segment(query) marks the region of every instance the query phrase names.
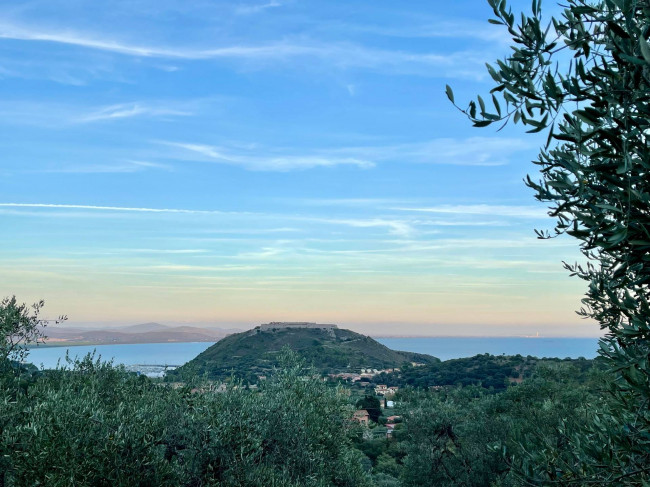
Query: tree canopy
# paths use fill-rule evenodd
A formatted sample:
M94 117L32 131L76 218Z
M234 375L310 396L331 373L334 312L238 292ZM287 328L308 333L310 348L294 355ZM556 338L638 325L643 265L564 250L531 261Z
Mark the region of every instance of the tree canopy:
M0 367L8 360L23 361L27 353L24 345L38 342L44 338L44 328L49 320L41 319L39 315L44 304L42 300L30 306L24 303L18 303L16 296L2 298L0 302ZM56 323L66 320L65 315L57 318Z
M542 178L528 177L526 184L534 190L537 199L550 204L550 215L556 219L554 232L537 231L540 239L566 234L578 239L587 264L564 264L571 273L589 282L579 315L596 320L606 332L599 352L609 360L610 369L617 377L613 393L619 402L606 427L594 428L590 442L593 451L580 453L577 465L568 461L558 470L579 482L589 475L614 483L638 483L649 478L650 461L650 256L650 151L648 145L650 115L650 2L625 0L569 0L560 17L543 21L540 1L532 0L532 15L522 15L518 22L505 0L488 0L496 16L490 22L506 28L513 42L511 55L486 67L495 84L491 91L490 108L481 96L461 109L477 127L508 123L523 124L530 133L543 132L547 134L546 143L534 163L539 167ZM589 458L594 466L606 460L607 472L587 472L584 467ZM447 95L454 103L454 92L447 86Z

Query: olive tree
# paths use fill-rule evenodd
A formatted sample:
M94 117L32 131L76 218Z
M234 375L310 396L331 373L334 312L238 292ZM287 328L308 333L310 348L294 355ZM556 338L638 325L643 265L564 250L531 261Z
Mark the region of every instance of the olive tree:
M212 383L176 388L127 371L89 356L35 376L28 383L24 392L7 390L0 381L0 486L44 485L51 486L183 486L192 487L212 485L227 487L367 487L371 482L361 466L361 453L354 449L351 442L355 426L351 418L353 410L342 390L331 388L313 375L314 371L305 367L296 355L285 353L284 366L256 391L234 383L222 392Z
M511 54L487 69L495 84L488 103L481 97L460 108L477 127L508 123L523 124L531 133L545 132L547 141L534 163L539 167L541 178L529 177L525 183L535 191L537 200L550 203L550 215L556 219L554 232L537 231L541 239L567 233L578 240L587 264L564 264L568 271L589 283L579 315L596 320L606 333L600 344L600 354L606 357L615 379L612 392L616 402L609 415L596 420L587 442L573 460L565 459L546 472L546 480L556 482L595 482L640 485L650 479L650 189L650 43L650 3L646 0L568 0L560 17L544 22L539 0L532 0L532 14L516 17L504 0L488 0L496 17L488 21L506 28L513 41ZM447 86L447 96L454 102L454 92Z
M30 306L24 303L19 304L15 296L3 298L0 302L0 365L9 360L22 362L28 353L25 345L41 342L45 338L44 329L49 320L39 317L44 304L42 300ZM58 323L67 319L65 316L61 316L54 322Z

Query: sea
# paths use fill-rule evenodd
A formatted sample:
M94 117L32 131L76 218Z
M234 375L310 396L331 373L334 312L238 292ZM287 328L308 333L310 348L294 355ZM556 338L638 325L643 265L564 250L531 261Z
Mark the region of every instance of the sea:
M427 337L415 338L376 338L379 342L394 350L407 351L427 354L446 360L488 353L494 355L516 355L555 358L594 358L597 354L598 338L545 338L535 337L527 338ZM128 369L152 376L162 376L165 370L175 368L184 364L213 344L208 342L125 344L67 347L59 346L39 346L31 349L27 360L40 368L49 369L67 365L66 356L70 359L80 359L89 354L93 354L95 360L111 361L115 364L122 364Z
M428 354L444 360L474 356L478 354L534 356L540 358L595 358L598 350L598 338L574 338L510 337L428 337L424 338L376 338L379 342L394 350L407 351Z

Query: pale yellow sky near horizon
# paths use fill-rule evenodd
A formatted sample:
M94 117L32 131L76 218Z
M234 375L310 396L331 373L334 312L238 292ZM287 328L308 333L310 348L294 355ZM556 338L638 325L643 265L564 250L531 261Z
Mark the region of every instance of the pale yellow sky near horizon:
M112 326L152 322L167 324L196 324L200 326L247 328L271 321L305 321L331 323L366 334L375 335L460 336L526 336L538 333L543 336L600 336L599 326L577 316L574 311L579 303L582 282L568 277L547 282L492 283L488 286L468 286L466 290L448 280L441 282L421 277L400 278L385 276L370 281L357 279L353 282L333 279L312 281L298 280L290 286L257 288L216 289L211 287L181 286L148 286L144 284L129 285L114 281L112 285L100 276L71 277L59 287L42 272L34 281L18 286L18 299L30 302L46 297L45 316L52 317L65 313L70 317L65 326L82 326L87 324Z
M575 315L587 283L569 275L560 262L581 260L575 244L568 238L540 242L525 228L507 238L489 235L455 240L425 236L375 237L366 243L366 233L334 243L344 248L317 249L310 239L285 237L268 243L257 252L243 252L237 240L227 254L223 242L202 242L196 251L135 248L103 248L92 242L75 241L66 246L44 250L41 257L31 249L14 251L15 256L0 258L0 290L28 303L45 299L47 316L69 315L70 323L98 322L130 324L145 322L243 324L250 326L271 321L331 322L368 334L511 336L541 335L546 336L600 336L599 327ZM145 214L141 220L148 225L157 223L154 217ZM117 216L112 225L117 231L126 223ZM82 215L95 224L92 213ZM65 232L53 239L69 239Z

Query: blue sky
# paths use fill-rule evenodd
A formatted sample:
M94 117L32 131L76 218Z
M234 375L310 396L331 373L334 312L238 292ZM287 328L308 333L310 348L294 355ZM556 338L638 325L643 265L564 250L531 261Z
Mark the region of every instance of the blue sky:
M444 84L452 85L459 101L492 87L483 65L507 54L508 40L501 28L488 24L489 6L479 1L393 3L366 1L259 1L241 2L152 0L100 2L50 1L0 2L0 220L4 229L0 261L0 293L28 301L45 298L48 314L68 314L72 323L128 323L151 321L249 326L267 321L290 320L334 322L368 333L444 335L596 335L597 327L574 316L585 286L562 270L561 261L580 259L572 240L536 241L533 228L550 228L553 222L522 182L542 140L516 128L475 130L445 98Z

